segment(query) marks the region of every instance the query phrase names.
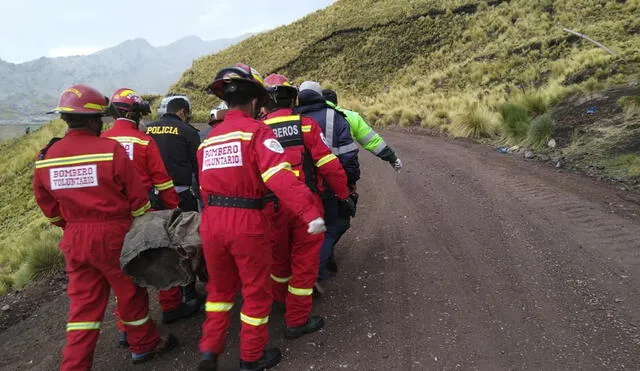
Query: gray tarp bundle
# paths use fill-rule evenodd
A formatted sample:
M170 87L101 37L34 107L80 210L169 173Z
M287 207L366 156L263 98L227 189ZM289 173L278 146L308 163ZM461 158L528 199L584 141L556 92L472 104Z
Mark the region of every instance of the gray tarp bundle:
M201 257L201 242L198 230L200 222L200 214L196 212L183 212L179 209L148 212L142 216L135 219L131 228L126 236L120 259L121 268L141 287L153 287L159 289L164 289L187 284L193 281L195 274L195 270Z

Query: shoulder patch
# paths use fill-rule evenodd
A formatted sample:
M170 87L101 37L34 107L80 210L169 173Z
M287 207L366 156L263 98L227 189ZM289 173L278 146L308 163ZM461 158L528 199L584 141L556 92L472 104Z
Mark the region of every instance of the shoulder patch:
M284 149L280 143L275 139L271 138L265 140L263 144L264 144L266 148L276 153L282 154L284 153Z

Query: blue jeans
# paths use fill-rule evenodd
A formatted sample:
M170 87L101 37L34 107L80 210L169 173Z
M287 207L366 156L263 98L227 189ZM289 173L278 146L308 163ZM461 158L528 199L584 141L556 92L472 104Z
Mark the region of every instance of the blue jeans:
M324 279L326 275L326 266L328 262L333 256L334 248L337 243L345 232L350 228L350 218L344 218L339 215L338 200L334 194L327 195L325 194L322 199L323 203L325 224L327 229L320 253L320 263L318 277L319 281Z

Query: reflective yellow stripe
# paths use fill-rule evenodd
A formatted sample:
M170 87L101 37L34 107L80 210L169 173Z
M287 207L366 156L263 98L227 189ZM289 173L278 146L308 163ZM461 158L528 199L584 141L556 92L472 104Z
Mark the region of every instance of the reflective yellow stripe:
M263 180L265 183L274 175L278 172L282 170L285 170L293 172L291 165L289 162L283 162L271 168L266 171L261 175Z
M208 312L226 312L231 310L233 306L233 303L223 302L206 302L205 309Z
M55 216L57 217L53 217L51 218L47 217L45 218L49 221L48 222L52 223L56 223L57 222L62 221L62 217L60 216Z
M312 126L310 125L302 125L301 128L302 132L307 133L311 132Z
M172 180L171 180L164 183L159 184L155 184L154 186L157 190L162 191L169 189L175 186Z
M148 146L149 142L136 137L121 136L117 137L108 137L121 143L134 143L139 144L144 146Z
M89 330L99 330L101 327L101 322L70 322L68 323L67 324L67 331Z
M333 154L328 154L316 162L315 166L318 167L320 167L338 158Z
M271 275L272 280L278 283L285 283L289 282L292 277L292 276L281 278L276 276L272 274Z
M74 108L64 107L57 107L52 111L59 112L70 112L75 110Z
M313 291L313 289L307 289L297 288L290 286L288 286L288 292L294 295L299 296L308 296L312 295Z
M95 109L100 111L104 111L106 108L106 106L93 103L87 103L83 106L84 108Z
M300 171L298 170L293 170L293 172L297 178L298 177L300 176Z
M250 325L255 326L259 326L267 324L269 320L269 316L268 316L261 318L252 317L248 316L243 313L241 313L241 321Z
M150 320L150 316L148 313L145 317L139 320L132 321L126 322L128 321L121 320L121 323L125 325L132 326L141 326L148 322Z
M43 168L56 166L71 165L76 164L96 162L111 161L113 160L113 153L99 153L93 154L74 156L54 158L44 160L36 161L34 166L37 168Z
M267 125L272 125L284 122L295 121L299 121L300 119L300 115L294 115L290 116L284 116L272 118L263 121Z
M149 201L145 204L145 205L138 209L131 212L132 216L137 217L141 216L142 215L151 208L151 205Z
M121 97L125 97L129 95L134 95L136 94L135 91L128 89L126 89L121 92L120 92L119 96Z
M235 131L224 135L216 136L209 138L202 142L202 143L199 147L200 149L207 146L212 144L219 143L231 140L238 140L249 141L252 139L253 133L239 131Z

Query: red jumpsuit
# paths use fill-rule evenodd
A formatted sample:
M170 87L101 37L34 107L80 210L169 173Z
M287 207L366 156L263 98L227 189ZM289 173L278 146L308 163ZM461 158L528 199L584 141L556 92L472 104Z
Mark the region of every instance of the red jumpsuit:
M173 209L178 207L179 200L172 181L168 174L157 145L153 139L148 135L139 131L135 122L131 120L120 118L115 121L112 128L102 133L101 137L117 140L125 149L129 157L133 162L134 167L148 193L155 187L159 192L163 204L166 209ZM167 290L161 290L158 295L160 306L163 311L170 311L179 307L182 302L182 294L180 286ZM118 322L120 331L124 332L125 328ZM116 316L119 316L116 309Z
M273 254L272 280L274 300L286 303L285 323L287 327L296 327L305 324L312 309L312 294L319 266L320 250L324 238L323 234L311 235L306 232L308 225L286 207L266 207L269 218L274 221L273 236L275 243ZM349 197L346 174L337 158L322 140L320 126L311 118L292 114L292 109L280 109L269 114L264 122L270 127L285 149L287 157L299 179L306 182L311 189L315 190L314 199L318 208L322 208L322 201L318 195L324 178L340 199Z
M125 151L117 142L102 138L82 129L72 129L61 140L51 146L44 157L40 156L35 165L34 182L34 191L36 202L50 222L65 229L59 246L64 253L69 281L67 290L70 303L70 312L67 327L67 342L63 352L61 370L90 370L94 351L99 336L101 324L112 288L119 299L118 304L122 321L126 326L131 352L144 353L153 350L160 338L154 323L150 318L147 291L136 286L131 279L121 271L119 261L121 248L133 217L143 215L150 207L146 191L135 172Z
M207 205L203 211L200 229L205 259L210 277L207 288L208 296L206 306L207 315L200 344L200 351L222 354L227 330L230 323L230 313L236 293L240 287L244 300L241 312L240 358L247 362L253 362L261 358L268 339L267 325L273 299L270 278L272 258L270 237L272 225L261 205L262 200L269 189L279 198L281 203L306 223L321 217L321 211L314 205L313 196L307 187L295 177L283 149L269 128L240 111L230 109L222 123L214 127L201 145L197 153L203 202Z

